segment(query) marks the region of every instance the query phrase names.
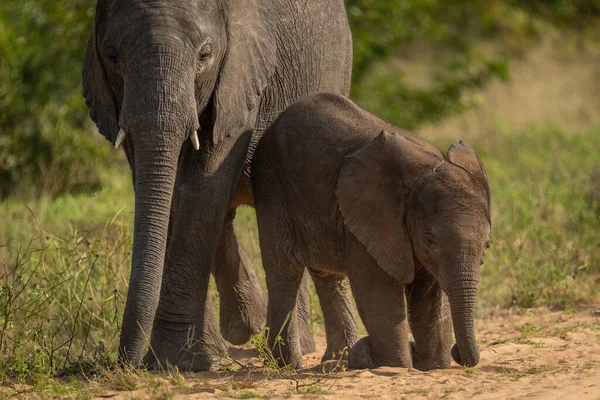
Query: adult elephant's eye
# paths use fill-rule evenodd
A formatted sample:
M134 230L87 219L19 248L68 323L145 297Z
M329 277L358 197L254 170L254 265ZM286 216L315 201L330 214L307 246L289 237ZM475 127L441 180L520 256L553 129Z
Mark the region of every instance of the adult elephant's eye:
M430 232L426 232L424 236L425 243L430 247L435 247L435 240L433 234Z
M198 58L201 63L205 62L211 55L213 50L212 45L211 43L206 43L200 49Z
M113 64L117 64L118 62L118 54L117 50L113 47L109 47L107 50L107 57L109 61Z

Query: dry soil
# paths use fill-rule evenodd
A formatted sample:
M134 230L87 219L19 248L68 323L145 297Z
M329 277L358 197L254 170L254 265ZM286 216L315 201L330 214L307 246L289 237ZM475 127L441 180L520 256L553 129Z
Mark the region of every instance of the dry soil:
M131 392L107 392L101 398L122 399L167 397L179 399L232 398L310 398L322 397L328 399L403 399L443 398L451 399L600 399L600 305L573 313L555 312L543 308L523 311L509 310L486 312L487 316L477 321L478 340L481 352L481 363L473 369L467 369L454 365L451 369L426 372L396 368L384 367L372 370L357 370L323 373L324 369L330 365L318 365L325 344L323 336L317 336L318 352L306 356L306 364L311 367L292 374L261 367L262 363L251 348L231 348L231 355L240 365L233 363L235 371L218 371L186 375L186 384Z

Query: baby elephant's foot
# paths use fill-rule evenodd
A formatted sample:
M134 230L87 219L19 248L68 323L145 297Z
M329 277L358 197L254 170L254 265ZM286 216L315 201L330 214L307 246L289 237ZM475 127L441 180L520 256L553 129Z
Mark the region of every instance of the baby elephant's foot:
M349 352L348 359L348 369L373 369L378 367L373 357L373 353L371 343L368 335L362 338L357 342L353 345Z
M348 368L353 369L369 369L376 368L380 366L386 366L406 368L412 368L411 352L407 341L394 347L389 347L387 351L382 350L381 354L375 354L373 348L370 337L366 336L359 340L351 349L349 353L348 364Z
M443 369L450 368L450 352L441 350L433 352L428 351L423 354L419 354L417 350L417 344L411 340L408 344L410 348L410 354L413 364L413 368L417 369L420 371L430 371L433 369Z
M416 343L410 340L409 345L413 367L421 371L427 371L435 369L445 369L450 368L450 352L447 351L437 352L437 354L426 354L428 355L419 354L417 350Z

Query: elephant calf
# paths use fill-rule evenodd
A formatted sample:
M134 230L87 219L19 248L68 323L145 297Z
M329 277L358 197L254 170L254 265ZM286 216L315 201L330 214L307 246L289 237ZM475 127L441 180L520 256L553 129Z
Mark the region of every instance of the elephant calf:
M422 369L449 368L451 355L460 365L475 366L480 359L474 333L475 300L480 278L479 269L489 243L491 226L489 188L483 164L475 152L463 142L452 144L445 156L429 142L393 127L339 95L322 93L304 98L287 109L276 121L260 141L252 162L252 185L257 213L261 248L269 295L268 318L271 345L280 362L299 367L302 361L296 321L298 289L306 268L315 282L325 322L327 349L324 359L328 359L347 346L350 350L348 358L350 368L372 368L384 365ZM359 340L348 294L348 279L362 320L369 335ZM415 340L411 344L408 339L409 325ZM452 348L452 325L457 342ZM278 333L284 344L275 338Z

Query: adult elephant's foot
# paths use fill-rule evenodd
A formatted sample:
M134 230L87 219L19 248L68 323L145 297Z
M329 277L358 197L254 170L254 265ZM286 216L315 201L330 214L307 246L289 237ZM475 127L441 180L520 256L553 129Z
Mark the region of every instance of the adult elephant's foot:
M143 361L148 368L157 370L166 369L171 366L175 366L181 371L195 372L208 371L214 363L227 356L228 346L219 333L214 316L214 310L212 298L209 292L206 298L203 316L199 317L195 325L179 321L175 321L171 318L165 317L161 318L160 313L156 316L152 332L150 347Z
M280 368L289 367L296 369L300 369L304 367L304 361L299 347L299 343L292 341L288 338L288 340L274 340L272 339L268 340L269 349L274 360Z
M238 243L233 228L234 210L230 210L221 234L219 245L213 265L212 271L218 288L220 301L220 333L230 344L239 345L247 343L252 335L259 333L265 327L267 314L267 296L256 274L250 259Z
M246 300L239 302L220 303L220 332L224 339L234 345L242 345L248 342L253 335L261 332L265 325L266 321L266 299L255 293L247 293L242 297L249 298L254 298L254 300Z
M362 338L357 342L353 345L349 352L348 359L348 369L370 369L377 368L379 365L375 361L373 356L373 352L369 336L367 336Z
M197 372L210 370L211 366L222 358L227 355L228 347L219 334L206 335L199 335L193 332L194 329L178 330L179 327L171 328L165 323L156 322L152 336L151 346L144 359L144 365L148 368L154 370L163 370L175 366L181 371Z
M252 265L241 248L239 248L241 257L240 267L240 271L244 271L244 278L239 280L236 285L219 288L220 302L220 332L223 338L233 345L241 345L247 343L254 334L260 333L266 324L267 312L267 296L255 273Z

